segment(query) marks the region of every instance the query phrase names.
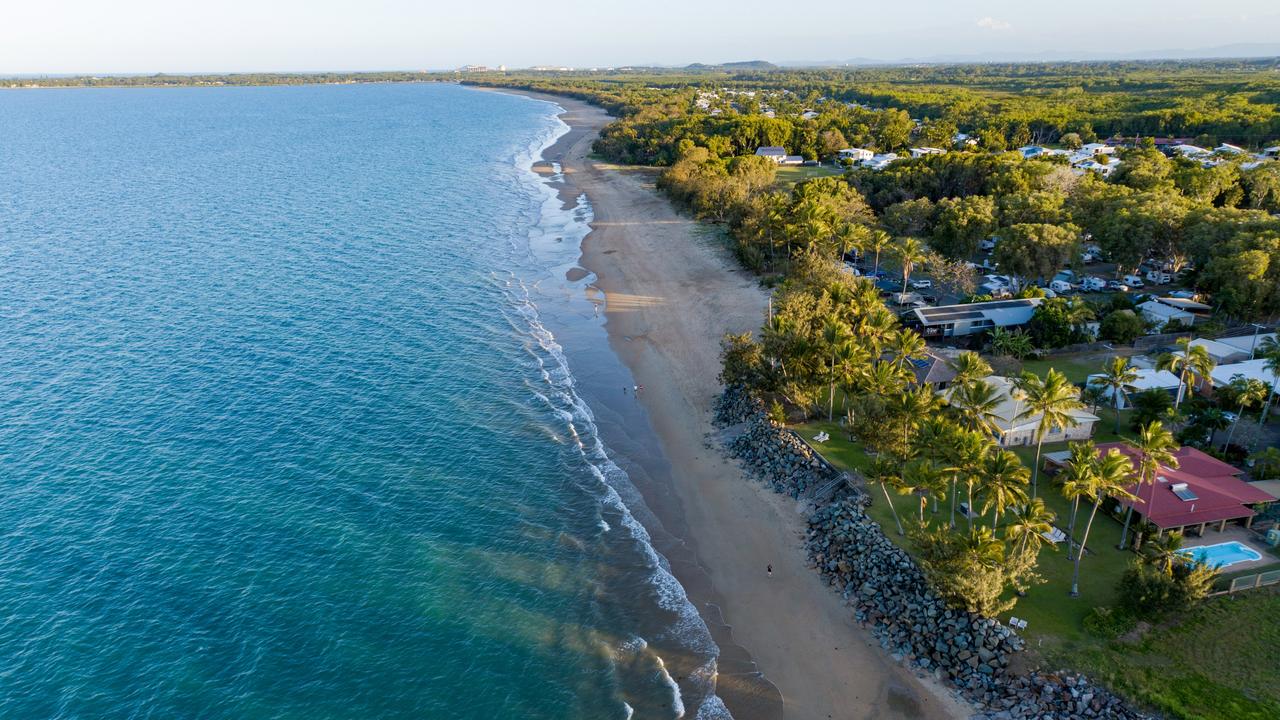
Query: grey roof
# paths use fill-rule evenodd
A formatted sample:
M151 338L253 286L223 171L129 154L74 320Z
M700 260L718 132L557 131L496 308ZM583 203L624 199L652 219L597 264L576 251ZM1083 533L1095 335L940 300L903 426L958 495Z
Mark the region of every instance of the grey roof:
M787 153L785 148L776 146L760 146L755 153L758 156L780 156L785 157Z
M956 373L947 360L928 353L925 358L912 361L912 370L918 384L929 384L948 383L955 379Z
M1041 298L1020 298L1014 299L916 309L915 312L923 324L928 325L949 323L964 320L980 320L985 318L995 320L1014 311L1033 309L1041 303Z

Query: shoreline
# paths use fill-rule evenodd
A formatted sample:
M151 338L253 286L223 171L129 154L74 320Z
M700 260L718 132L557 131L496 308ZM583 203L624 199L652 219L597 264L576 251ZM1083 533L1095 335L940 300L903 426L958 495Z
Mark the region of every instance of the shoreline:
M601 109L575 99L520 90L494 90L557 103L570 130L542 152L542 164L559 163L565 180L557 190L568 207L584 192L596 216L582 245L581 267L596 276L592 288L602 294L610 349L645 389L638 402L602 391L591 402L618 421L604 424L605 439L619 454L660 527L650 529L658 546L721 647L717 693L738 720L845 717L934 719L970 716L974 712L940 683L916 675L891 660L866 630L854 624L850 609L809 565L802 545L808 508L745 479L737 464L727 460L713 438L710 407L718 392L719 340L725 332L756 331L763 320L768 297L755 278L742 270L705 226L680 214L653 188L651 171L613 168L589 157L591 141L611 118Z

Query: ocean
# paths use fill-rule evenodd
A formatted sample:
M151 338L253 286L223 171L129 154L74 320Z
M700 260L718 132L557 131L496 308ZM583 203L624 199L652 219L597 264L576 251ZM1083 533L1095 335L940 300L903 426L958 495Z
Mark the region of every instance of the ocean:
M639 495L602 440L554 326L571 323L576 336L605 342L601 316L583 292L592 277L570 279L591 210L583 197L567 209L531 167L540 150L566 130L550 103L449 85L403 85L0 91L0 718L662 718L727 716L713 690L718 649L639 523Z

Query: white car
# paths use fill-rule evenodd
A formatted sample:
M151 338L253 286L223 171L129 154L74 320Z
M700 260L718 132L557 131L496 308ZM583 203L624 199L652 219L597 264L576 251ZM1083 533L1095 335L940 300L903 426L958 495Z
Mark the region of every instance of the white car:
M1101 278L1093 277L1086 277L1081 281L1080 286L1081 290L1088 292L1101 291L1107 288L1107 282Z
M1127 275L1121 281L1130 288L1140 288L1144 286L1143 279L1136 275Z
M914 289L931 289L933 286L932 281L928 279L922 279L918 280L912 280L909 285Z

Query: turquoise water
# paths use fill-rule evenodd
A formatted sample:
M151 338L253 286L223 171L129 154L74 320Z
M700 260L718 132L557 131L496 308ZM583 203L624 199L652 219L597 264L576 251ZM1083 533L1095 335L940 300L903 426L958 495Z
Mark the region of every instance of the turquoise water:
M1259 560L1262 555L1241 543L1233 541L1230 542L1185 549L1180 552L1198 563L1205 564L1215 568L1222 568L1238 563Z
M589 207L566 213L528 167L534 152L563 130L550 104L450 86L367 85L323 87L14 91L0 93L0 656L0 718L616 718L714 714L720 703L707 694L716 648L615 491L628 483L600 443L559 346L542 325L537 302L578 296L562 269L573 262Z

